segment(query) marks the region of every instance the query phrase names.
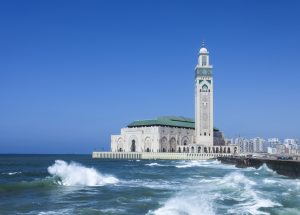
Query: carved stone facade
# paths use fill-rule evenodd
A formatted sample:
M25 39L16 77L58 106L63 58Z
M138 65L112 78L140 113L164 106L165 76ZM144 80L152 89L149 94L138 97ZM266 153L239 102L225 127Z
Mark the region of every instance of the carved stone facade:
M179 128L173 127L154 126L146 127L121 128L121 135L111 135L111 151L114 152L120 151L118 152L174 152L185 151L185 148L193 142L194 131L193 129Z
M225 142L223 134L218 129L213 131L215 139L214 140L214 144L211 146L202 145L194 143L195 130L191 128L183 128L163 126L143 126L139 127L128 127L121 129L121 135L111 135L111 152L151 152L180 153L233 153L234 151L233 147L225 146Z

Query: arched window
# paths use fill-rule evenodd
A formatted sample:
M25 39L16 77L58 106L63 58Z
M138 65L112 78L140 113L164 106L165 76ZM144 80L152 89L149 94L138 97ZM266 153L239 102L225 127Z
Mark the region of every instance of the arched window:
M202 91L204 92L208 92L208 87L205 83L202 87Z
M135 140L132 140L131 148L131 152L135 152L136 150Z
M198 153L202 152L201 151L201 147L198 147Z
M202 56L202 66L206 66L207 64L207 56L203 55L205 56Z

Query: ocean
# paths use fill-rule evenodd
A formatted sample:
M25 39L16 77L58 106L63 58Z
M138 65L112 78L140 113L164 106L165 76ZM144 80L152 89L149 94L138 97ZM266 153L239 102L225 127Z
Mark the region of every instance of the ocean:
M138 160L108 160L92 159L90 155L0 155L0 215L24 214L28 215L85 214L93 215L104 214L189 215L239 214L244 215L268 214L289 215L300 214L300 180L281 176L264 166L257 169L251 168L239 169L231 165L222 164L217 160L197 161Z

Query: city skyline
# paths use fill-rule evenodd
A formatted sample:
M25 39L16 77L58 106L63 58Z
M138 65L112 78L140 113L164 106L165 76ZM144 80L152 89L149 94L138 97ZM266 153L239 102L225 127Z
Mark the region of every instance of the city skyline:
M84 5L79 2L37 2L25 3L17 2L0 3L1 36L0 65L0 133L1 153L89 153L95 148L108 148L111 135L134 120L151 118L166 115L180 115L194 118L194 69L203 38L209 50L214 68L215 89L214 102L214 125L224 132L226 138L244 136L249 138L258 136L266 138L277 137L282 138L299 138L299 113L300 103L298 94L300 87L298 83L300 62L298 51L299 45L300 29L298 23L300 16L297 11L300 3L292 2L283 5L283 1L275 1L270 4L257 1L247 2L231 1L227 2L217 1L213 3L193 1L187 3L150 1L143 4L133 1L126 3L120 1L106 2L92 2ZM269 13L265 14L267 8Z

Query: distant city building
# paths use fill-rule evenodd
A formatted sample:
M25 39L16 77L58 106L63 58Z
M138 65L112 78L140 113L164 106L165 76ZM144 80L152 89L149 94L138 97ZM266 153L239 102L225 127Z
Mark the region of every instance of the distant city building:
M234 142L235 142L235 146L236 144L239 148L239 152L242 153L253 153L253 142L252 142L247 139L242 137L237 137L239 138L236 138Z
M255 153L260 153L267 152L267 147L266 142L263 138L257 137L250 140L250 143L251 141L253 147L252 151Z
M270 154L277 154L277 149L272 147L267 147L267 153Z

